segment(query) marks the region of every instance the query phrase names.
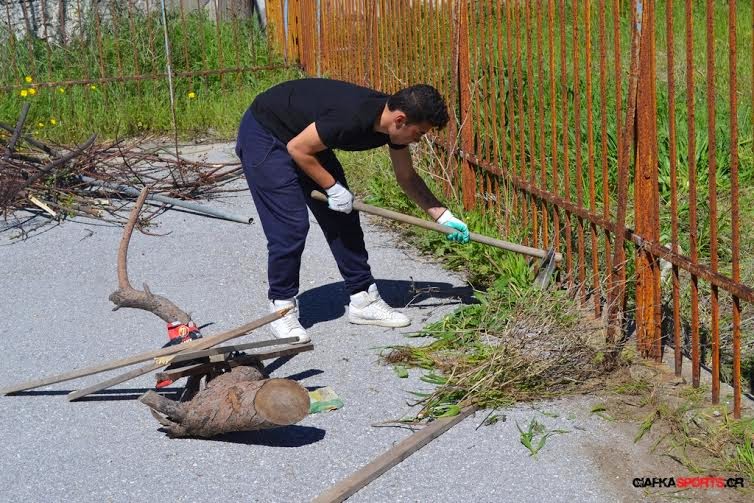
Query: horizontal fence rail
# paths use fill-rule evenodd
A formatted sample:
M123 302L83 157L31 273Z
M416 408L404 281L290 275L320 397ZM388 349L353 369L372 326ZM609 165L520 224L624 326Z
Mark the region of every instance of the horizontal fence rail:
M681 374L684 356L690 359L693 386L699 386L702 366L712 373L711 401L719 404L721 379L732 385L734 416L741 417L742 351L754 362L754 326L746 314L754 301L752 249L752 182L754 178L754 14L751 2L607 0L591 1L539 0L289 0L266 2L272 40L289 61L296 62L309 74L341 79L391 92L415 83L431 83L446 96L453 119L446 130L432 135L430 148L441 154L432 165L448 195L457 194L467 209L476 208L497 216L502 235L521 235L528 246L555 247L565 255L560 277L605 323L612 341L634 331L642 355L661 360L664 344L672 345L677 376Z

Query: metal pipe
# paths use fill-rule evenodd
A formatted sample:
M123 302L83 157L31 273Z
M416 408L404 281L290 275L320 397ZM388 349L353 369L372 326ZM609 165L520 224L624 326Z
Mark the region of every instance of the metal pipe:
M165 196L158 194L150 194L146 199L156 201L188 209L196 212L226 220L247 224L253 223L253 217L243 217L234 215L198 204ZM120 185L115 185L85 176L80 176L81 180L87 183L115 192L120 192L135 196L139 195L140 191L131 187Z

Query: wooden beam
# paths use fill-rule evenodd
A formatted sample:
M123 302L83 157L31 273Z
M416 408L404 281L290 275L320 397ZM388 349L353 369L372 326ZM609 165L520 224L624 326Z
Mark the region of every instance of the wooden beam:
M155 363L168 364L173 364L185 361L216 355L256 348L260 346L256 343L246 343L244 344L224 346L205 350L192 351L155 359ZM294 354L314 349L311 343L299 345L290 344L274 351L288 351L294 349L286 354ZM292 338L278 339L279 343L288 343L297 341L297 337L290 337ZM257 356L261 356L271 352L260 352L262 353L252 353ZM272 358L277 356L272 356L266 359Z
M191 375L200 375L208 372L219 365L224 365L232 368L238 366L280 357L291 356L303 352L313 350L313 345L311 343L299 345L290 345L279 349L249 354L227 360L221 363L213 362L200 363L157 373L156 378L157 381L170 380L175 381L183 377Z
M91 394L135 378L150 372L166 366L166 363L153 363L119 375L107 380L77 391L72 392L68 396L68 401L73 401ZM249 343L248 346L255 347L263 347L287 343L298 339L295 337L281 339L274 339Z
M311 503L338 503L345 500L428 443L476 411L476 406L465 407L457 416L438 419L430 423L421 430L408 437L384 453L362 468L324 492L314 499Z
M0 394L7 395L23 391L99 373L150 360L157 357L164 356L188 350L205 349L243 335L284 316L289 309L283 309L228 331L208 337L196 340L178 345L142 353L90 367L36 380L31 381L1 389ZM277 344L284 343L282 340L278 340Z

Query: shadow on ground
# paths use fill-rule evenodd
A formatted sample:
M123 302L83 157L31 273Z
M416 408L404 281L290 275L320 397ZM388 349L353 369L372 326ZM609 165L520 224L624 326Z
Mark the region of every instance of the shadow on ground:
M214 442L222 442L249 445L258 445L274 447L299 447L315 443L320 441L325 438L326 431L322 429L314 427L294 425L272 429L230 433L203 440ZM159 431L165 431L161 427Z
M427 299L446 299L446 301L433 305L450 304L474 304L478 302L473 295L473 290L470 286L459 287L443 282L435 282L377 279L376 284L384 301L392 307L401 308L420 303L425 307ZM334 320L343 317L350 298L343 282L336 282L324 285L302 292L298 297L300 323L307 329L318 323Z

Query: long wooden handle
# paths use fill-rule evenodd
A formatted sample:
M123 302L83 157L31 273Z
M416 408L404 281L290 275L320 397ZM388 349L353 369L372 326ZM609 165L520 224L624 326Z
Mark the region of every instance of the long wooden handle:
M354 201L353 208L359 211L414 225L447 234L458 232L454 228L408 215L363 203L359 201ZM528 256L545 259L547 251L485 236L477 233L470 233L470 240ZM311 196L314 199L323 202L327 202L327 197L319 191L312 191ZM556 252L555 257L556 262L562 260L562 254Z

